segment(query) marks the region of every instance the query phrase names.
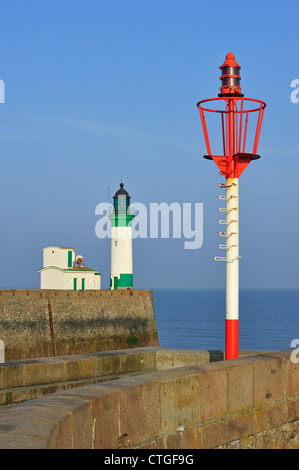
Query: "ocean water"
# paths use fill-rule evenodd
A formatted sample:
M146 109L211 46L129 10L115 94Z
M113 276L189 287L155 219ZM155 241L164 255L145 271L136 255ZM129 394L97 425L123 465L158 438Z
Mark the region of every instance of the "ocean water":
M225 291L207 290L161 290L157 289L153 291L156 319L160 346L169 348L182 349L225 349ZM276 351L290 349L292 340L299 338L299 291L289 290L241 290L239 305L239 350L265 350Z

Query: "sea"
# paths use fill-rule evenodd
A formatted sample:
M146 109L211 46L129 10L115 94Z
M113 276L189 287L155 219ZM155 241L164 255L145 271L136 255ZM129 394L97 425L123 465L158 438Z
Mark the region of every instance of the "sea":
M174 290L154 289L153 294L157 327L160 346L175 349L186 349L225 350L225 290ZM241 290L239 296L239 350L255 350L280 351L299 346L299 290ZM297 344L293 344L297 338Z

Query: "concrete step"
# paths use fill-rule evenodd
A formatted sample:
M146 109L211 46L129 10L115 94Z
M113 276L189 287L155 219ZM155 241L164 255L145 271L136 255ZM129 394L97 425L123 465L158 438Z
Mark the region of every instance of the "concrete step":
M154 369L147 369L132 372L122 373L103 376L81 379L64 381L60 382L26 386L0 390L0 410L14 405L20 403L37 398L60 391L92 384L124 378L133 377L157 371Z

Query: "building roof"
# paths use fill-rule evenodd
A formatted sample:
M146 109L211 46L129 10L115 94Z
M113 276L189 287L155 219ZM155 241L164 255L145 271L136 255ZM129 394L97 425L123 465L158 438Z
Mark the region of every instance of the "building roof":
M85 271L96 271L95 269L83 266L82 267L74 266L73 268L69 268L68 270L72 270Z
M92 268L84 267L63 268L62 268L55 266L47 266L37 271L40 272L41 272L47 269L57 269L64 272L92 272L96 274L98 274L100 273L96 270Z
M51 248L56 248L57 250L57 248L61 249L72 250L76 250L75 248L69 247L53 246L49 246L44 248L43 249L43 250Z

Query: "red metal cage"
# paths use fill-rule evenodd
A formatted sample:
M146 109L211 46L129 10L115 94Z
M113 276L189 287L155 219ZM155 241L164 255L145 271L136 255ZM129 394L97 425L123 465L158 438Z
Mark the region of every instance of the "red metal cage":
M220 173L226 177L239 177L251 160L261 158L257 154L257 150L266 103L260 100L239 96L220 97L202 100L196 104L199 109L207 150L207 154L203 157L214 160L220 170ZM222 142L223 154L214 155L211 149L208 132L206 118L206 113L216 113L220 114L222 131ZM247 152L246 147L246 143L248 131L248 126L249 116L256 112L257 122L253 138L253 145L252 152ZM217 108L220 103L223 105L223 109ZM209 103L210 107L206 107L205 103ZM215 104L215 109L211 106Z

